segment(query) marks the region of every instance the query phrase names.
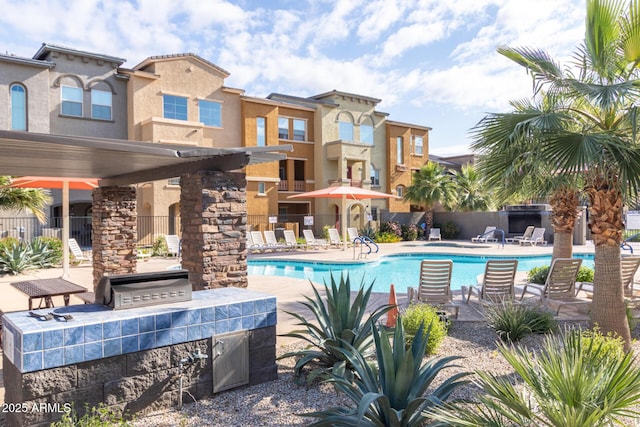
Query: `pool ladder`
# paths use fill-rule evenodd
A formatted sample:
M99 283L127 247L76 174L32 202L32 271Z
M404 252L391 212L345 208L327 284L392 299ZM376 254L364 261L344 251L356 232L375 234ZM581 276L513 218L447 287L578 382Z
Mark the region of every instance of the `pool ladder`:
M380 247L372 240L366 236L359 236L353 239L353 249L354 253L353 258L356 259L366 258L367 255L371 253L378 253ZM360 250L358 254L356 251L359 246ZM366 246L366 251L364 250Z

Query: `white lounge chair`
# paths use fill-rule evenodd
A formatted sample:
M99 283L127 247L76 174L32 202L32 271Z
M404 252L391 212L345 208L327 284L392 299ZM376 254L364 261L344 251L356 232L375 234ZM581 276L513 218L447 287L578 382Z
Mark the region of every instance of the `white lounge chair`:
M328 230L329 236L329 242L330 246L338 248L342 247L343 243L339 233L337 229L333 228L329 228Z
M482 234L477 235L477 236L472 238L471 241L477 243L485 243L490 241L493 242L497 242L497 240L494 235L494 231L495 231L497 227L493 226L487 226Z
M634 278L640 266L640 256L626 256L621 258L621 271L623 288L625 297L637 302L638 296L634 294ZM582 291L588 294L592 294L594 290L592 282L576 282L576 287L577 285L576 296Z
M529 245L534 246L538 244L544 245L548 244L546 240L544 240L544 236L546 229L544 228L535 228L530 238L525 238L519 241L520 245L531 244Z
M170 255L177 257L180 255L180 240L178 236L176 235L165 235L165 239L167 246L167 254Z
M320 248L321 247L325 249L329 248L329 243L322 239L316 239L314 235L312 230L305 229L304 231L303 229L303 235L305 239L307 248L312 247L316 249Z
M508 243L518 243L524 239L529 239L531 238L535 228L535 226L527 226L523 234L519 236L515 236L511 238L507 238L504 240Z
M304 244L300 244L298 243L293 230L284 230L283 233L285 240L285 245L290 249L295 249L306 246Z
M268 246L264 240L263 237L262 233L259 231L251 231L250 233L254 248L258 249L258 248L263 252L267 250L275 251L275 248L271 247Z
M246 236L247 240L247 249L250 253L254 253L258 252L260 253L264 252L264 247L255 244L252 237L251 232L247 232Z
M429 234L428 239L429 241L434 240L442 240L441 237L441 232L440 228L431 228Z
M453 300L451 289L451 281L453 262L450 260L423 260L421 264L418 290L412 287L408 288L409 303L418 302L422 302L428 304L441 306L446 309L450 308L457 319L460 307Z
M514 301L515 297L515 275L517 270L518 260L487 260L485 267L485 273L478 278L479 285L469 287L466 298L467 304L470 300L473 293L477 294L480 304L487 304L500 303L506 301ZM462 287L462 293L464 299L466 287Z
M278 242L276 238L275 233L273 230L266 230L262 233L264 233L264 237L266 242L266 246L274 251L285 250L289 248L287 246L283 244Z
M73 256L75 262L80 263L85 262L91 262L91 258L85 255L75 239L73 238L69 238L68 243L70 252Z

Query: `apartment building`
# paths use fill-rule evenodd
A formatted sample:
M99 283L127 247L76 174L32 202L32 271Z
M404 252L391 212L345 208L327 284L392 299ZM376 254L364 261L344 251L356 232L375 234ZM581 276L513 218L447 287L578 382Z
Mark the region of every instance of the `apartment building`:
M0 102L0 128L69 135L85 135L202 147L240 147L288 145L292 147L285 160L246 167L248 217L275 218L277 222L298 222L302 227L302 217L312 214L319 218L314 226L338 225L341 215L339 203L328 199L288 199L290 195L334 185L352 185L394 194L396 198L353 202L349 204L349 226L362 228L370 218L376 220L380 211L409 212L411 207L403 198L406 187L411 184L412 172L428 161L429 127L389 120L388 114L377 110L380 99L336 90L308 97L274 93L264 98L245 95L244 90L224 85L229 72L193 53L152 56L130 69L122 68L123 59L44 43L32 59L0 55L0 91L4 91L7 102ZM173 179L140 184L138 190L138 214L150 217L169 216L169 233L179 233L179 176ZM76 204L76 215L88 214Z

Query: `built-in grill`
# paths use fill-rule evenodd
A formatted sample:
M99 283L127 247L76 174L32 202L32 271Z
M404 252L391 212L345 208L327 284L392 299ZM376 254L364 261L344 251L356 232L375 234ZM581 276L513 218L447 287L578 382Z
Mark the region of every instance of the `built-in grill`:
M528 226L541 227L542 225L542 214L551 210L550 206L545 204L532 204L530 205L510 205L505 207L508 217L508 228L507 232L511 235L518 234L522 234Z
M176 270L150 273L141 273L113 276L105 276L99 281L96 291L95 302L109 306L115 309L123 309L185 301L190 301L192 297L192 288L187 270Z

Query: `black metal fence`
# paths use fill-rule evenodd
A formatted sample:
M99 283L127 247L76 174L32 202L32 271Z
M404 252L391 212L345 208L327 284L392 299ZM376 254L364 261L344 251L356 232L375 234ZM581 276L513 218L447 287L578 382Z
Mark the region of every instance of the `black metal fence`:
M35 218L27 217L0 217L0 238L11 236L24 241L30 241L39 236L54 237L61 238L62 217L50 217L46 223L42 224ZM180 217L158 216L138 216L137 223L138 239L137 246L152 246L155 240L160 236L168 234L180 234ZM77 217L70 217L69 225L70 237L75 239L81 247L88 248L92 247L91 236L91 217Z

